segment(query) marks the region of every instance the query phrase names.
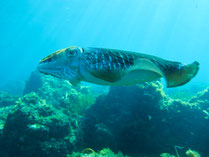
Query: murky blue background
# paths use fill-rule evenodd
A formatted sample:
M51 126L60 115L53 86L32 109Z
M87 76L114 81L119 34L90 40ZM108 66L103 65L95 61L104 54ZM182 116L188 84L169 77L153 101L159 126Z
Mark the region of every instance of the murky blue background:
M53 52L59 49L71 46L94 47L99 47L119 49L135 51L151 54L171 60L175 60L187 63L193 62L195 60L199 61L201 65L199 74L190 84L197 82L209 83L209 73L208 69L209 65L209 0L23 0L19 1L15 0L0 0L0 7L0 82L3 83L12 80L26 80L31 72L35 69L40 59Z

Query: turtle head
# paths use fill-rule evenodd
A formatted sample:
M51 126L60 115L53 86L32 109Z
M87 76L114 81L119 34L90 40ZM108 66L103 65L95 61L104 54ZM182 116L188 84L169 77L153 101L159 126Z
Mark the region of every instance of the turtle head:
M68 48L62 49L55 52L45 58L41 60L38 66L38 70L42 73L46 74L47 75L51 75L58 78L62 79L71 80L76 77L79 72L80 58L81 55L83 51L83 49L79 47L70 47Z

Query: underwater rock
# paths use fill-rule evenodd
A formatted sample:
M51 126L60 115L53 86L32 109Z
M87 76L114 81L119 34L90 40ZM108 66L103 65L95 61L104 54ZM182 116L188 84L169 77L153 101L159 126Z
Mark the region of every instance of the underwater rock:
M199 93L195 96L191 98L190 103L195 103L199 105L199 107L202 107L200 108L208 112L209 112L209 88L206 88L205 90L198 92Z
M40 98L45 100L47 104L51 104L55 107L62 107L67 109L74 113L81 114L83 114L86 109L87 108L95 102L96 98L99 94L98 92L93 92L92 88L89 86L84 86L72 87L70 83L67 81L58 79L51 76L47 76L40 73L36 71L31 74L30 78L26 83L25 89L25 93L28 93L34 91L38 94Z
M74 125L73 124L77 117L62 109L55 108L51 105L46 104L46 102L39 97L36 93L31 93L19 99L17 103L8 116L4 127L3 132L2 138L0 142L0 154L3 156L30 157L35 156L43 157L47 156L54 157L63 157L72 152L76 144L77 140L77 132L76 130L78 126Z
M15 98L13 102L17 102L0 108L0 153L4 156L38 156L65 156L73 151L81 150L89 147L96 151L109 147L112 151L117 152L121 151L125 154L138 156L142 154L150 156L167 152L175 155L174 146L178 145L186 149L191 148L197 150L203 155L209 154L209 138L208 134L209 130L208 124L209 122L208 89L200 93L195 97L188 101L184 101L170 98L164 93L161 83L155 82L126 87L110 87L108 94L102 90L98 92L93 86L82 86L74 87L66 81L60 80L55 78L33 73L26 84L25 90L27 94L19 99ZM3 100L11 100L2 93Z
M180 99L184 101L189 101L192 97L196 96L198 92L203 91L206 87L207 89L207 85L202 83L194 83L193 81L193 83L186 86L184 86L180 88L166 88L164 89L166 94L167 95L173 99Z
M5 121L11 109L16 103L17 97L12 96L9 94L4 92L0 92L0 140L1 140L3 132L4 124L5 126Z
M0 110L0 141L1 141L3 133L3 130L5 123L7 117L13 107L14 106L8 106L6 107L1 107Z
M147 151L152 151L153 145L157 145L156 150L159 149L156 142L162 137L155 136L156 140L154 142L150 142L156 133L155 127L156 127L155 121L161 121L163 118L163 113L160 108L160 105L165 97L166 97L162 91L162 85L159 83L146 83L142 85L127 87L111 87L109 92L107 96L100 96L96 101L94 105L87 110L83 129L85 133L84 140L87 144L87 146L91 147L96 150L102 149L104 147L109 147L113 150L116 151L120 150L125 153L143 153ZM97 130L104 130L108 130L102 134ZM101 125L103 128L101 129ZM104 133L106 133L105 137Z
M86 112L83 124L84 140L86 147L90 147L95 150L99 150L105 147L108 147L114 151L121 151L126 154L133 155L144 154L150 156L150 152L156 154L160 154L163 152L175 153L174 148L175 145L181 146L185 148L194 148L204 154L209 154L208 148L209 142L209 137L208 135L209 129L208 125L209 121L205 116L205 114L197 103L192 103L170 98L165 95L162 89L162 85L158 82L156 83L146 83L141 85L126 87L111 87L107 95L98 97L94 105L91 106Z

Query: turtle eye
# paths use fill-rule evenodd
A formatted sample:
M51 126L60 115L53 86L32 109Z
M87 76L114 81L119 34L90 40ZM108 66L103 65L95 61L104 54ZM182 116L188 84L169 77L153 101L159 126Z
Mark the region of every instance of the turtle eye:
M73 57L77 55L77 50L75 49L71 50L73 49L68 49L67 48L66 53L68 57Z

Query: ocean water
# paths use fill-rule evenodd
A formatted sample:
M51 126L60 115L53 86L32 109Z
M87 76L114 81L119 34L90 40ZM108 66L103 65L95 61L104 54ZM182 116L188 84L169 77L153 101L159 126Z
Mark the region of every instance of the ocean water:
M203 0L43 0L23 0L19 1L11 0L0 0L0 33L1 37L0 48L0 109L1 113L0 138L1 152L3 157L14 156L82 156L128 156L169 156L167 153L173 154L177 157L190 156L184 152L190 149L197 151L204 157L209 156L209 138L208 129L209 98L208 91L209 83L208 62L209 56L209 0ZM161 84L125 87L108 87L85 84L80 87L73 87L64 81L38 74L35 71L40 60L55 51L69 46L92 47L117 49L144 53L157 56L162 58L187 64L197 60L200 64L200 69L196 77L184 86L168 89ZM23 123L15 124L14 119ZM121 95L128 98L123 100ZM22 128L15 132L16 128ZM35 118L29 119L30 115ZM196 157L199 155L192 152ZM108 107L102 106L106 103ZM123 122L130 124L126 126Z

